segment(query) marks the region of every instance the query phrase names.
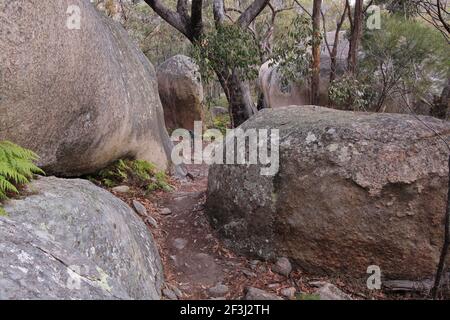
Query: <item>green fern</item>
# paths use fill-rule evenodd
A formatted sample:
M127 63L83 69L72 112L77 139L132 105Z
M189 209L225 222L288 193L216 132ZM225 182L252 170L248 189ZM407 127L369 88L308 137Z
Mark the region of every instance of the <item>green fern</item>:
M8 141L0 141L0 200L3 200L7 198L7 194L12 193L18 193L17 186L28 183L35 173L45 174L44 172L33 163L39 157L33 152L23 148ZM0 214L5 213L0 211Z
M109 188L125 183L131 185L133 185L149 192L158 190L171 191L174 189L170 184L167 176L163 171L158 171L155 165L144 160L136 160L122 159L117 161L108 167L102 170L95 176L88 177L89 180L96 182Z

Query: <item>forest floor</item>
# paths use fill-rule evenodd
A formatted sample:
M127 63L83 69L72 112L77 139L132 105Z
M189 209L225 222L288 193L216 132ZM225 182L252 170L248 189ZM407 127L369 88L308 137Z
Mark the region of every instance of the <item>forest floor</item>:
M228 300L245 299L246 291L249 287L261 289L270 294L274 294L283 299L294 299L305 300L318 299L314 283L318 281L325 281L333 284L354 299L407 299L413 296L387 296L381 291L360 290L361 285L352 285L347 281L312 277L295 269L288 277L272 272L273 263L249 259L235 254L226 248L210 225L204 209L206 197L208 169L207 165L188 165L187 169L194 179L171 181L175 188L173 192L156 192L146 195L131 185L131 191L127 193L113 193L133 207L133 200L142 203L147 210L147 215L141 217L150 229L158 246L164 269L166 285L164 292L164 299L224 299ZM286 291L294 291L295 295L288 297Z

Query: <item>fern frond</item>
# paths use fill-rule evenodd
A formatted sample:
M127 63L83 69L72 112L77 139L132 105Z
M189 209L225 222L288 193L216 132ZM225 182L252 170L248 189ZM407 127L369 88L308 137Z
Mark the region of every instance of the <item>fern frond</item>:
M7 193L18 193L17 185L22 185L28 183L33 176L33 174L45 174L42 170L33 163L39 158L35 153L30 150L23 148L8 141L0 141L0 199L7 199Z

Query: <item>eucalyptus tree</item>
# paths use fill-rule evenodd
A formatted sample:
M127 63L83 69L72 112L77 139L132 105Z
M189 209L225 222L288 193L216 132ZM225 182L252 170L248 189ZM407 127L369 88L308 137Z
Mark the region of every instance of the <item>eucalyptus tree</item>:
M158 15L193 43L201 48L205 48L210 43L204 39L207 36L204 25L205 8L207 7L202 0L178 0L176 4L176 8L172 9L160 0L144 0L154 11ZM253 102L248 85L245 80L245 76L236 66L222 63L211 65L225 93L229 104L232 121L233 126L238 126L246 120L256 112L256 108ZM247 8L243 10L239 17L234 23L230 23L226 18L226 14L224 0L213 0L212 10L214 19L215 35L226 40L226 36L239 34L238 30L246 30L252 22L268 4L270 0L253 0ZM227 56L236 56L236 52L229 52L226 42L222 48L216 52L209 51L210 54L222 54L223 60L221 61L226 61ZM244 54L244 56L249 56L250 52L244 42L239 48ZM213 58L205 56L205 59L209 61L218 61L217 57ZM233 38L233 43L228 44L236 44Z

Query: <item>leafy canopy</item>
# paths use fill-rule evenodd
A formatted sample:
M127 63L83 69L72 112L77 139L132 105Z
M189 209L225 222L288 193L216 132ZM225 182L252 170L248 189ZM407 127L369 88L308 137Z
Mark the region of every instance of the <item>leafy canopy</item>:
M215 29L207 33L198 41L193 45L191 54L199 66L202 79L206 82L210 82L214 77L216 70L225 71L230 75L234 72L238 72L243 80L254 80L258 75L258 70L260 62L259 55L259 49L254 38L249 32L234 24L224 24L219 26Z
M284 27L284 32L285 36L280 39L275 46L271 58L271 65L277 65L277 70L281 77L282 84L287 86L290 81L299 83L299 79L308 79L311 74L311 63L312 59L311 52L311 48L313 44L313 34L311 18L305 15L299 15L294 19L292 23Z

